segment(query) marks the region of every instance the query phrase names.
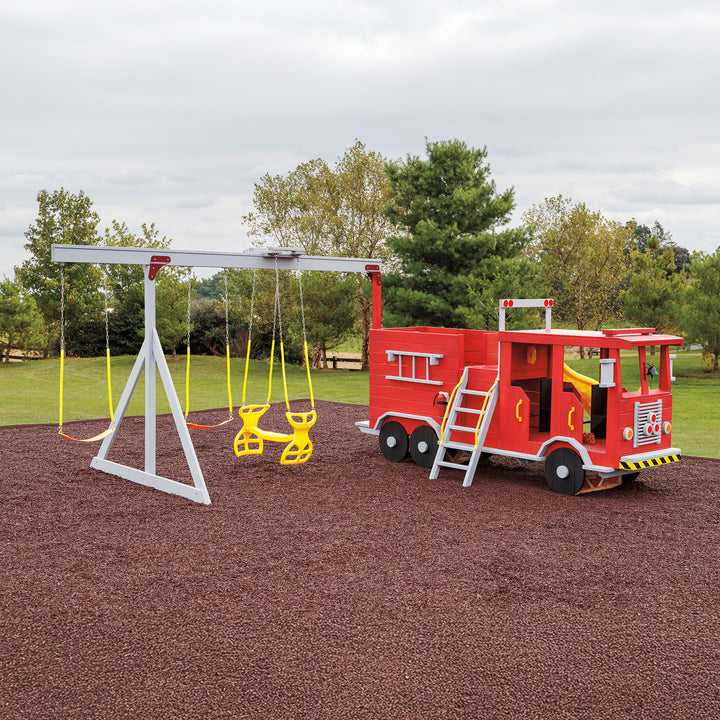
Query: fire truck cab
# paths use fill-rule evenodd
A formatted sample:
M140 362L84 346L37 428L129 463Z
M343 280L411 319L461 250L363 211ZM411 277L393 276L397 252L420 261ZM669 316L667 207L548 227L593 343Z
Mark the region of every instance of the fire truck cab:
M545 478L553 491L571 495L618 486L625 475L633 477L646 468L680 460L680 449L671 446L673 347L684 344L680 337L655 333L653 328L612 329L601 331L576 331L551 328L552 300L501 300L499 332L423 327L372 330L370 337L370 419L358 424L360 431L377 435L383 457L396 462L409 457L420 466L430 469L430 479L437 478L442 469L451 468L464 473L463 485L470 486L482 454L508 456L523 462L545 460ZM505 330L504 311L512 307L546 307L546 328L538 330ZM587 377L572 370L565 362L566 347L590 347L600 354L597 377ZM656 348L659 358L651 364L650 347ZM624 382L620 357L631 381ZM632 362L637 372L629 372Z

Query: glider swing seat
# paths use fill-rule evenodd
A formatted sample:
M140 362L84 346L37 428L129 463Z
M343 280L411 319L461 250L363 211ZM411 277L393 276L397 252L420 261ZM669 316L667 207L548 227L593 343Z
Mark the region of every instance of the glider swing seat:
M72 441L88 443L97 442L106 438L115 431L115 425L113 409L111 377L111 368L110 355L107 290L106 276L103 272L104 317L105 323L105 345L107 385L110 424L108 428L100 433L88 438L80 438L72 436L65 432L63 428L65 361L65 280L64 263L61 263L60 278L61 299L60 306L60 376L58 433L62 437Z
M227 279L227 268L224 272L224 298L225 320L225 341L226 377L228 408L228 418L218 423L209 425L190 422L188 418L190 411L190 351L191 323L190 319L192 288L192 277L188 282L187 329L186 345L187 349L185 393L185 411L184 415L187 427L202 430L218 428L233 421L233 406L231 384L229 331L229 301Z
M264 442L288 443L282 453L280 462L284 465L297 465L305 462L312 456L313 446L308 433L317 420L309 367L302 290L302 274L299 280L301 314L302 318L304 355L312 410L305 412L293 412L290 408L287 386L280 306L279 274L276 262L276 285L274 305L273 338L272 338L267 401L263 404L246 404L245 401L252 334L252 320L254 311L255 273L253 273L253 283L249 329L243 388L243 405L237 411L244 424L234 440L234 451L238 457L263 454ZM279 335L280 353L287 421L293 430L292 434L267 430L258 427L259 420L269 410L272 391L272 379L275 351L276 328Z

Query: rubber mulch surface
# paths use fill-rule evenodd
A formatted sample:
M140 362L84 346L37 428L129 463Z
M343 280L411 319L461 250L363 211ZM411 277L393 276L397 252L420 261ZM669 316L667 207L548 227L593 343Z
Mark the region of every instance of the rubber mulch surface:
M541 463L523 466L495 459L479 469L472 487L463 490L459 471L446 470L436 482L412 463L391 464L380 456L375 438L358 432L353 422L367 418L365 407L320 402L313 457L305 466L281 467L275 443L261 457L235 458L231 444L240 422L192 434L213 504L204 507L88 468L97 447L64 441L50 426L0 427L2 559L0 565L0 717L5 719L158 718L544 718L680 719L720 717L719 463L691 458L641 474L639 480L610 491L574 497L555 495L545 485ZM187 482L190 478L171 417L158 419L158 473ZM143 463L143 420L127 418L121 426L110 459L140 468ZM283 431L283 408L273 406L264 426ZM102 422L66 428L89 435L102 429ZM199 422L222 418L222 412L198 414Z

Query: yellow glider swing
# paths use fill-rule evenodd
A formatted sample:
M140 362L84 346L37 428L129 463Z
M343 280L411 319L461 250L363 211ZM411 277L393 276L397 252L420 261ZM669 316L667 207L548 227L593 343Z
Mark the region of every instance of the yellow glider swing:
M264 447L264 441L288 443L283 451L280 462L284 465L294 465L306 462L312 454L313 445L309 437L309 431L317 420L317 414L314 408L314 400L309 366L302 291L302 274L299 279L304 355L312 410L305 412L291 412L287 386L280 306L279 275L276 261L275 273L276 283L274 305L274 313L267 400L265 404L246 405L245 401L252 334L252 321L254 310L255 284L255 270L253 274L253 282L247 351L243 387L243 404L238 413L243 422L243 426L234 441L235 454L239 457L254 454L262 454ZM275 346L276 328L279 334L281 363L287 420L293 429L293 433L282 433L265 430L258 427L258 420L270 407Z
M200 424L188 421L190 410L190 343L191 327L190 316L192 293L192 277L188 282L187 330L186 345L187 349L185 395L185 419L187 427L195 429L213 429L233 421L233 406L231 386L229 330L229 301L227 279L227 269L225 269L224 278L225 336L226 375L228 406L228 419L213 425Z
M108 313L108 308L106 274L103 272L103 284L106 350L106 366L108 401L110 417L110 425L106 430L94 436L87 438L76 438L64 432L63 427L64 387L65 363L65 282L64 263L61 263L61 271L60 275L61 285L60 324L60 373L58 434L67 439L78 442L94 442L102 440L115 431L112 395Z

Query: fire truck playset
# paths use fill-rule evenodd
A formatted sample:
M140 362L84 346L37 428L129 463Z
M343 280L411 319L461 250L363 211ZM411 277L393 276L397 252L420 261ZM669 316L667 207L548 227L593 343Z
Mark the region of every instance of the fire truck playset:
M380 329L377 324L370 334L369 420L358 423L360 431L377 435L383 457L396 463L409 457L435 479L445 467L462 472L464 487L471 484L482 454L505 456L524 462L545 460L545 477L552 491L571 495L614 487L645 469L680 460L680 450L671 444L673 360L669 347L684 345L681 337L655 333L654 328L610 329L599 331L576 331L551 328L552 300L500 300L499 331L419 327ZM546 328L538 330L505 330L505 313L509 308L544 307ZM565 363L566 347L590 347L600 354L597 380L572 371ZM623 388L621 354L624 363L633 362L639 372L640 388ZM653 346L659 353L659 369L649 363L648 350Z

